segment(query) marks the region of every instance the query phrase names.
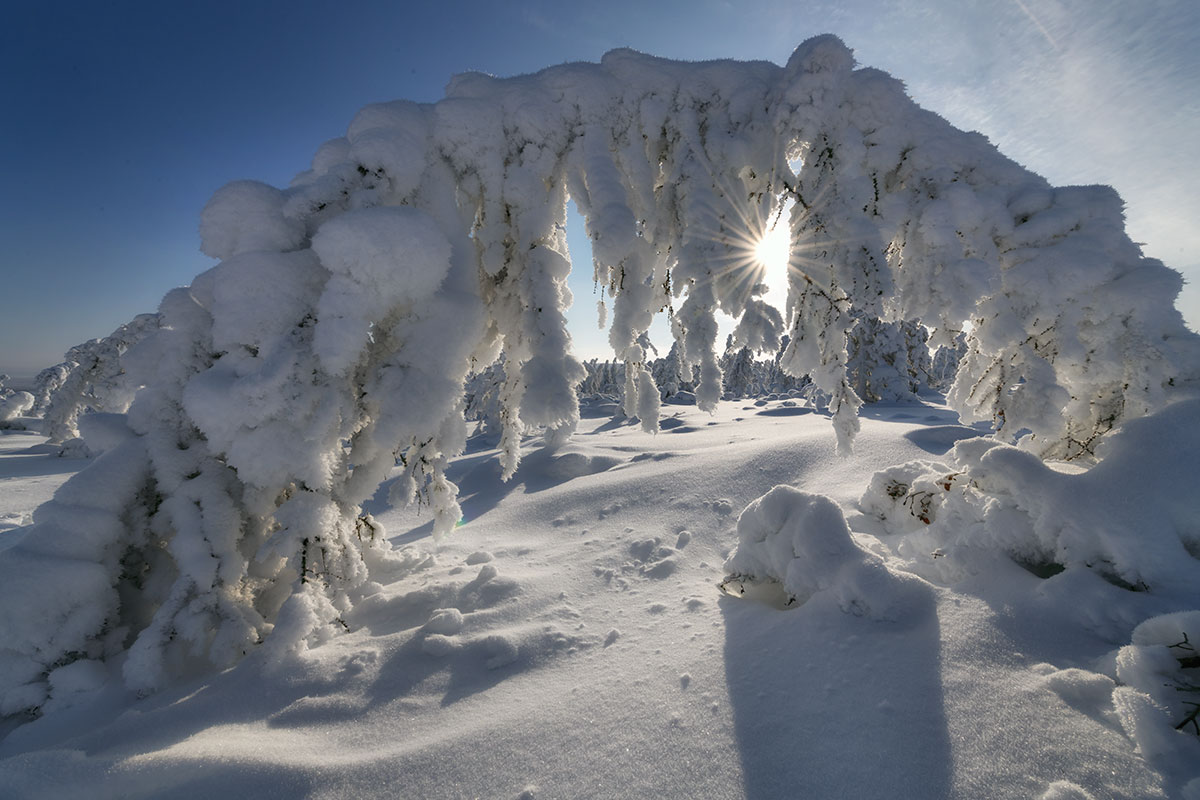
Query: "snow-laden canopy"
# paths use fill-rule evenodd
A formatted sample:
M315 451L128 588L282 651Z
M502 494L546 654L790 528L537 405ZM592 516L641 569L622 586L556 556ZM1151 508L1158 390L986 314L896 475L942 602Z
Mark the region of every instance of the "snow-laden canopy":
M899 81L877 70L858 69L841 41L826 35L801 44L785 67L763 62L672 62L620 49L595 64L567 64L519 78L458 75L437 104L398 102L366 106L286 189L239 181L218 191L201 215L202 249L222 262L163 299L157 329L124 353L124 369L141 390L128 411L129 436L63 487L20 544L0 555L0 592L37 612L0 619L1 713L38 706L46 697L47 675L71 662L128 652L124 674L132 687L151 689L201 655L216 666L228 663L270 634L275 647L296 647L327 634L394 556L361 506L399 462L405 468L392 500L429 502L440 536L461 516L444 467L466 441L461 402L464 378L504 353L506 381L500 394L505 472L515 470L522 431L539 426L560 441L579 421L575 387L582 376L563 318L570 300L565 225L568 197L586 217L597 280L612 298L610 342L626 365L625 409L654 427L659 399L640 340L656 314L668 311L683 365L699 365L698 403L710 409L721 395L715 313L738 316L737 343L765 349L790 334L783 366L829 395L840 445L849 446L861 402L846 377L846 333L858 314L924 322L936 345L967 331L968 351L949 397L966 420L986 420L1042 457L1093 459L1097 438L1123 421L1158 409L1197 378L1197 342L1172 306L1182 280L1124 235L1121 200L1108 187L1055 187L908 99ZM789 205L791 241L786 319L762 301L754 246Z

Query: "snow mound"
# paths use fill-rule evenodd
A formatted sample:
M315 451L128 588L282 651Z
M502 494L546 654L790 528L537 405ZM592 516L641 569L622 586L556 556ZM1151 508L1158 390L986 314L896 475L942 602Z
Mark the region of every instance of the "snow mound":
M780 485L750 504L737 520L738 548L725 564L725 570L733 579L778 581L790 598L789 604L801 605L820 594L827 594L846 613L881 620L897 620L914 613L918 596L924 592L923 583L914 577L891 572L880 557L861 548L855 543L840 507L827 497Z

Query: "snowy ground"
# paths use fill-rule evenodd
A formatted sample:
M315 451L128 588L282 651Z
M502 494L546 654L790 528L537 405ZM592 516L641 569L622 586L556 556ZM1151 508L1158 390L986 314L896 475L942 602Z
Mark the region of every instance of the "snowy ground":
M1073 571L1043 579L1007 560L943 586L911 578L901 613L889 621L845 613L824 593L782 610L778 595L749 599L722 593L723 563L737 545L736 517L747 504L781 482L830 496L845 508L859 545L883 555L895 572L912 564L854 508L874 471L912 459L937 457L970 431L937 403L867 407L852 457L837 457L829 420L792 400L724 402L713 417L692 407L664 405L663 431L656 436L592 410L569 446L549 454L532 439L515 479L502 484L496 452L477 437L449 475L460 487L465 521L440 549L430 542L428 514L387 508L385 485L372 508L396 544L413 548L406 565L345 619L351 631L297 657L258 650L232 670L139 699L112 682L31 723L0 730L0 795L13 798L272 797L1087 798L1178 796L1191 774L1142 756L1149 739L1131 740L1113 703L1112 652L1129 641L1129 624L1087 624L1084 617L1139 621L1160 611L1152 598ZM0 545L79 463L38 454L31 433L0 436Z

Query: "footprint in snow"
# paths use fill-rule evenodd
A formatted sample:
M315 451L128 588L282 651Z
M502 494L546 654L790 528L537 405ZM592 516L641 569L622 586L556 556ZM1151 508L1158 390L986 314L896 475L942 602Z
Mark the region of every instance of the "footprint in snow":
M727 499L722 498L714 501L711 503L710 508L715 512L723 516L726 516L732 514L734 509L732 503Z
M669 546L663 545L661 538L651 538L633 542L629 546L629 552L633 560L623 566L623 570L629 572L636 571L644 577L660 580L670 576L678 568L678 562L675 557L678 551Z

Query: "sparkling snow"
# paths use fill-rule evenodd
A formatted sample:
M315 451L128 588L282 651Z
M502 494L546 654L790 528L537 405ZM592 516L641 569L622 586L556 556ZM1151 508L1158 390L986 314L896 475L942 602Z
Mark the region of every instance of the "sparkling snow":
M1197 770L1200 740L1159 723L1150 697L1127 684L1140 669L1130 648L1148 647L1171 633L1132 625L1158 611L1155 599L1074 570L1040 579L998 551L985 554L987 570L942 581L917 579L896 552L901 534L872 536L869 516L854 510L876 469L941 456L968 431L933 398L927 403L870 407L852 456L836 456L828 418L792 403L722 402L712 417L690 406L666 406L658 436L626 420L586 416L571 444L550 452L532 438L513 480L501 483L499 453L476 436L448 473L460 487L464 521L439 547L432 544L429 514L388 507L386 484L368 505L405 556L382 585L347 614L348 633L300 653L255 652L232 669L139 698L90 663L53 675L59 709L10 731L0 746L0 784L11 797L210 797L216 794L273 797L1175 797ZM738 544L738 511L780 483L827 495L847 512L852 540L837 547L903 581L906 601L889 617L848 612L835 592L815 591L807 601L784 609L721 592L725 561ZM22 519L48 492L44 473L81 464L28 451L39 439L21 432L3 435L1 518ZM1127 723L1148 733L1131 737Z

